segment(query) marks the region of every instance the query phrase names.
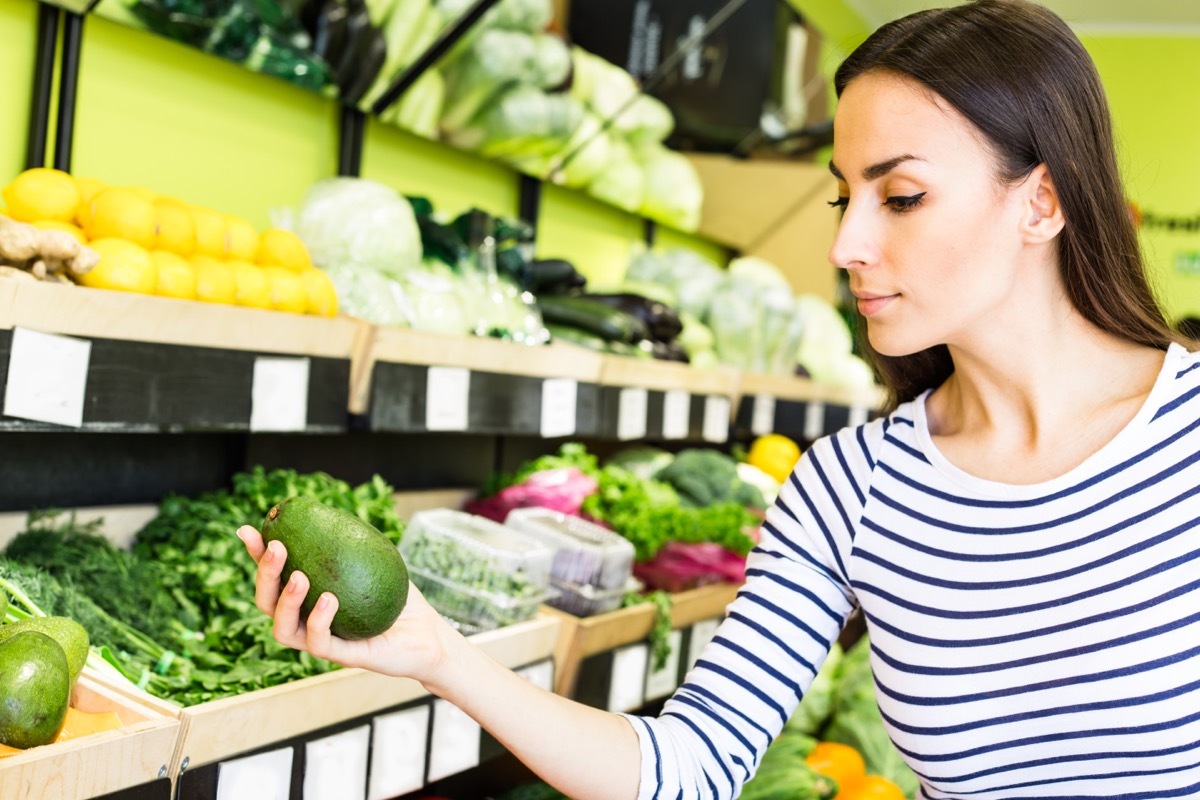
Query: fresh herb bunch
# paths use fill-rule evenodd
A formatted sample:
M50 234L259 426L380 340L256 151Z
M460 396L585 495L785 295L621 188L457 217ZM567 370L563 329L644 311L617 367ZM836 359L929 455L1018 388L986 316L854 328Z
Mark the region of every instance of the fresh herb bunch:
M165 641L194 630L200 621L196 607L178 592L168 593L161 588L165 583L165 567L160 563L139 558L132 553L115 546L99 532L103 523L100 518L81 523L74 514L66 515L52 511L30 512L25 531L17 535L7 546L4 554L12 560L37 567L81 590L108 614L129 624L156 640Z
M651 650L651 670L659 670L664 668L671 653L671 646L670 642L672 601L669 593L661 590L657 590L644 594L633 592L626 593L622 601L622 607L636 606L649 602L655 606L654 618L648 639Z

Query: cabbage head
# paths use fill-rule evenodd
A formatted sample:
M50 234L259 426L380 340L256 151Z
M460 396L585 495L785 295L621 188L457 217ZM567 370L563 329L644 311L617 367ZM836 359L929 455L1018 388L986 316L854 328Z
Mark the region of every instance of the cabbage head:
M327 270L337 266L354 266L394 274L401 274L420 265L422 253L420 234L412 208L408 201L393 189L381 183L359 178L331 178L315 182L306 195L296 221L296 232L306 244L316 265Z

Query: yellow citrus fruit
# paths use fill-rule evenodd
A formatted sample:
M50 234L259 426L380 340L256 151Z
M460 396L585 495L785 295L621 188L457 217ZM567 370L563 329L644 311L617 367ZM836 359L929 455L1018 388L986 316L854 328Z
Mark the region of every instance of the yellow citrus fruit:
M278 228L267 228L261 235L256 260L262 266L278 266L297 272L313 267L307 247L294 232Z
M331 317L336 316L338 308L338 299L334 285L326 273L319 269L314 268L297 274L307 298L307 313L322 316Z
M270 282L271 307L277 310L301 314L305 313L308 307L308 299L305 290L296 273L279 266L271 266L263 268Z
M196 246L195 253L217 259L225 259L229 253L225 216L205 207L192 206L191 210L195 226Z
M801 451L796 442L780 434L766 434L755 439L750 448L747 458L748 463L768 474L780 483L786 482L800 457Z
M196 230L193 216L188 207L177 202L160 198L155 204L158 214L158 228L156 242L157 248L184 257L192 255L196 249Z
M195 299L197 282L195 271L190 262L174 253L163 250L151 250L150 256L157 270L156 295L187 299Z
M83 177L77 177L73 179L80 194L80 202L76 212L74 222L82 229L86 229L86 222L90 214L90 201L98 192L109 187L106 183L95 178Z
M80 201L80 192L71 176L65 172L47 168L32 168L21 173L0 192L6 202L9 217L21 221L54 220L68 222L74 220Z
M237 288L233 271L227 263L207 256L195 255L190 260L196 275L196 299L207 302L230 304L235 304Z
M111 187L98 192L92 197L84 230L90 240L109 238L123 238L149 250L154 245L158 222L158 213L155 206L130 189Z
M259 245L260 236L256 228L248 221L242 218L226 214L225 218L228 246L228 258L232 260L247 261L251 262L255 260Z
M259 267L246 261L236 260L227 262L233 271L236 285L236 303L243 306L259 308L272 308L271 295L271 285L268 275Z
M101 238L91 242L89 246L99 254L100 258L96 267L78 278L80 283L89 287L150 294L155 291L157 280L156 267L148 252L143 248L127 240L118 238Z
M71 223L54 220L39 220L31 223L37 228L45 230L60 230L68 233L77 240L81 244L87 244L86 236L80 228Z
M155 203L160 195L147 188L138 186L134 186L132 187L127 187L130 191L141 197L148 202Z

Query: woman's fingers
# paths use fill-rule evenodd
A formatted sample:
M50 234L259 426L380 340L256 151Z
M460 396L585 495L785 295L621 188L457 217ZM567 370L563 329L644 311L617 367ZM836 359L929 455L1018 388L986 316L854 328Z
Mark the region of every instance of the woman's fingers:
M305 626L300 617L301 606L309 588L309 581L303 573L296 571L291 576L283 590L279 595L278 601L273 610L274 621L273 634L277 641L284 645L298 649L305 649L306 632Z
M265 545L261 535L258 530L249 525L245 525L238 529L237 535L243 542L252 558L256 563L260 561L265 551Z
M280 594L280 579L286 560L286 550L282 544L276 541L267 545L262 556L259 560L256 578L255 597L257 607L266 614L272 615L278 603Z
M309 615L306 625L306 649L314 655L323 658L332 658L335 641L330 629L333 619L338 607L338 600L331 592L325 592L320 597Z

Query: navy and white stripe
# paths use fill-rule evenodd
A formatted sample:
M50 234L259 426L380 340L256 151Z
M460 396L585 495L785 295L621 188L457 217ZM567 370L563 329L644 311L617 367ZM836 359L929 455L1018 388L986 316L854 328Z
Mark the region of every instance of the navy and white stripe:
M713 641L659 718L630 717L642 743L641 799L734 797L797 704L851 611L861 606L870 631L878 701L893 742L921 779L926 800L1020 800L1026 798L1163 798L1200 796L1200 356L1173 345L1144 408L1114 440L1068 474L1036 485L1009 485L979 479L957 469L938 452L929 435L922 398L879 420L819 441L807 451L763 526L763 540L748 559L747 580Z

